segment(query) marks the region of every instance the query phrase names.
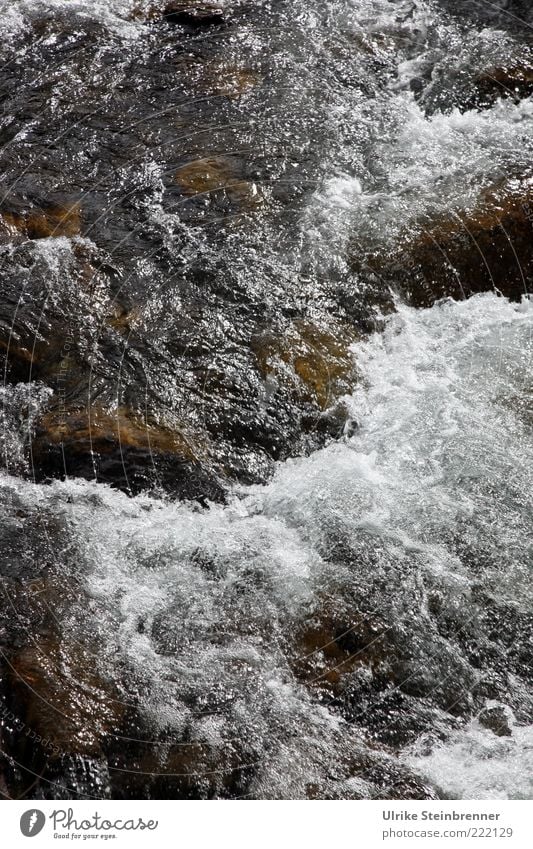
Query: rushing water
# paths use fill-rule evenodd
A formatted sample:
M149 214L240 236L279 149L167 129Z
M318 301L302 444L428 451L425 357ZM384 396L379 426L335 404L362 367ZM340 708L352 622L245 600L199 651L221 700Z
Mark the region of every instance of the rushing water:
M352 258L390 249L422 218L472 210L490 186L528 177L533 146L531 98L498 99L476 110L467 99L481 71L531 60L531 40L519 3L481 16L479 4L370 0L219 3L234 15L230 29L189 33L147 16L155 2L0 2L5 104L2 120L4 210L74 197L83 207L81 233L2 239L0 320L18 346L33 345L36 371L9 373L2 389L2 445L6 471L0 479L7 690L2 716L12 787L37 795L299 798L530 798L533 755L533 620L531 612L531 362L533 315L528 297L514 303L492 292L415 310L365 276ZM130 405L203 437L218 483L225 468L224 499L180 502L160 489L131 497L101 481L75 479L35 484L28 446L40 416L65 384L68 404ZM252 341L267 328L282 332L296 317L331 330L333 319L358 328L350 348L356 382L334 403L344 411L334 433L318 436L327 410L301 411L290 392L258 379ZM193 160L222 157L223 192L202 173L204 191L177 190L175 176ZM36 756L16 742L32 724L50 740ZM90 289L76 272L78 261L100 269ZM117 331L121 310L136 317L134 330ZM63 691L50 682L60 666ZM302 438L305 415L313 421Z
M58 578L72 588L65 627L66 639L99 645L98 662L103 673L122 682L127 698L138 700L145 728L170 747L174 740L207 746L223 769L237 750L240 765L254 765L245 793L263 797L301 797L315 783L320 796L374 795L373 769L354 766L364 761L365 744L385 743L381 758L400 744L400 758L447 795L523 798L530 793L532 699L531 682L531 591L528 502L531 485L530 407L531 309L488 295L419 312L405 307L357 353L364 382L349 402L358 432L308 458L284 463L268 486L240 490L227 506L205 511L142 497L132 500L101 485L75 482L37 488L10 478L3 482L3 503L15 513L66 523L70 544L57 559ZM345 655L330 661L319 631L310 667L300 681L294 672L307 645L300 635L322 618L328 600L335 605L331 635L354 628L355 636ZM512 736L503 737L463 719L497 703L512 712ZM341 663L349 670L349 685L341 700L319 690L330 666ZM162 756L163 772L180 772ZM394 779L381 790L394 795ZM313 699L304 681L314 681Z

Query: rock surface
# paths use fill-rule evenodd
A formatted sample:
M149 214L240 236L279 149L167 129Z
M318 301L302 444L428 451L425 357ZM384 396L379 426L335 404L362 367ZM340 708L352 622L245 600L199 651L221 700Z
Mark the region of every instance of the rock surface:
M375 273L382 286L398 291L411 305L426 308L445 296L460 300L479 292L493 291L517 301L533 290L533 185L530 177L507 181L486 191L474 208L451 215L416 222L388 253L369 257L367 267Z
M225 11L224 6L209 2L189 2L189 0L174 0L166 5L163 11L164 16L167 21L174 24L180 24L193 27L216 26L225 23Z
M385 2L378 21L364 3L319 3L133 2L24 4L9 40L0 33L2 116L0 123L0 348L4 370L2 424L2 587L6 603L0 608L2 745L0 792L27 798L434 798L438 792L399 760L405 748L429 737L428 747L471 722L482 736L515 734L508 714L531 723L531 615L501 595L502 565L517 559L486 533L499 564L490 572L491 546L480 537L470 503L513 505L516 493L443 488L449 458L433 452L450 435L430 418L448 363L433 325L432 348L417 366L417 330L403 372L392 371L368 401L378 416L360 443L348 396L359 387L356 347L395 309L394 293L419 307L495 289L517 301L531 286L532 191L527 169L530 69L512 40L524 3L405 5L400 14ZM239 488L268 481L278 461L310 453L334 440L323 454L288 463L273 487ZM477 14L506 28L505 36L471 24ZM517 462L496 488L516 485ZM506 529L520 537L517 507ZM519 444L521 424L513 419L511 448ZM504 402L526 419L526 409L505 396ZM442 5L457 13L456 21L439 13ZM470 424L459 415L460 441Z

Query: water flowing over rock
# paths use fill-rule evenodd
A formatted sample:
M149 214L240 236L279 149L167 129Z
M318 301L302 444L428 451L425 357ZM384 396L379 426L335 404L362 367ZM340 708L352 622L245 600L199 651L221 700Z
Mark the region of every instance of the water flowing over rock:
M191 27L198 27L219 25L225 23L225 14L224 7L213 3L191 3L186 0L176 0L165 6L163 12L165 19L171 23L181 24Z
M533 95L533 67L525 63L514 67L501 67L490 68L478 76L476 83L476 91L468 106L470 107L485 108L491 105L500 98L512 98L517 102Z
M429 306L443 297L464 298L478 292L493 291L517 301L533 292L533 185L530 179L517 179L485 192L477 207L435 220L424 219L412 225L414 231L399 237L397 248L386 255L367 258L367 264L381 280L397 290L414 306Z
M0 794L28 799L343 799L530 798L533 713L529 502L531 489L532 83L533 51L528 3L361 0L170 2L166 0L0 0L0 318L1 410Z

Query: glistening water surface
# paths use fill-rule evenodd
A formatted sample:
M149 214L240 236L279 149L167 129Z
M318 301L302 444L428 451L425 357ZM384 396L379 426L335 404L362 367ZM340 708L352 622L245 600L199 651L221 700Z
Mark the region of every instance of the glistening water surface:
M531 611L531 268L532 40L521 3L484 11L476 4L376 0L184 4L119 1L104 2L1 2L2 163L0 341L6 359L2 391L2 649L0 793L31 798L530 798L533 757L533 615Z
M60 522L70 543L57 558L55 579L66 587L62 623L65 644L94 651L100 675L122 684L121 700L135 702L145 728L157 741L162 772L184 774L187 757L201 748L205 785L221 793L227 775L213 775L231 763L246 794L261 797L305 797L312 784L320 797L363 797L395 793L395 784L409 781L397 764L406 764L443 796L527 798L531 791L531 584L529 500L531 485L530 404L531 308L485 294L462 303L446 303L421 312L404 307L357 352L362 386L349 400L358 431L307 458L282 463L270 484L237 491L227 505L206 510L140 497L132 500L99 484L70 482L38 487L5 477L2 489L3 509L45 530L51 522ZM470 717L500 706L513 732L503 738ZM347 675L342 691L336 690L335 669ZM144 753L145 765L155 758L151 742ZM340 638L340 647L333 653L327 643Z

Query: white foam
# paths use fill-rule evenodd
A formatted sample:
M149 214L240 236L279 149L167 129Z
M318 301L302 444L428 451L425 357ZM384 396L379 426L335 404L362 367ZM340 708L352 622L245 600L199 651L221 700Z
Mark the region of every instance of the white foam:
M149 7L149 3L137 0L15 0L0 0L0 39L6 41L30 30L33 20L58 13L69 15L72 22L77 18L81 21L95 21L105 26L116 35L127 39L134 38L142 32L142 14L136 21L133 14Z
M403 760L442 790L446 799L531 799L533 792L533 726L513 726L512 736L497 737L493 732L482 727L475 719L465 730L454 733L448 741L435 746L429 755L413 753Z
M525 613L531 607L531 583L526 558L530 518L525 508L531 491L532 451L526 436L532 324L531 303L516 305L490 294L462 303L447 302L421 312L400 306L383 333L354 349L362 383L347 402L358 432L317 453L281 464L269 485L237 489L226 506L212 505L209 510L141 496L133 500L102 485L75 480L40 488L4 475L0 483L0 497L16 490L27 508L65 520L76 550L57 553L66 580L78 579L86 596L61 626L65 633L88 638L98 652L97 663L113 679L122 679L154 733L179 738L185 731L212 747L238 738L248 758L258 764L253 792L260 796L304 797L306 782L322 781L361 748L361 734L316 698L296 676L287 654L295 634L332 599L348 599L352 609L364 603L388 624L401 626L414 654L413 668L438 684L445 670L451 670L461 692L471 685L472 669L456 643L438 633L428 612L428 595L437 588L445 609L462 622L472 619L472 586L482 584L495 599ZM357 86L331 88L326 99L335 144L325 153L324 176L302 217L302 231L318 256L342 264L349 240L360 236L383 245L406 223L423 214L468 206L487 182L531 162L531 103L502 103L485 112L426 116L404 88L423 66L426 35L433 26L444 45L435 3L346 2L322 4L340 33L369 33L394 52L394 34L405 47L397 50L400 83L368 105ZM474 723L428 755L410 749L403 759L450 794L502 793L514 798L525 793L530 769L528 734L515 726L511 740L500 739ZM20 1L16 6L0 0L4 36L22 31L35 13L68 11L84 20L96 19L126 38L143 31L140 23L130 20L134 0ZM319 80L321 53L339 45L329 28L320 41L319 16L298 4L299 37L316 64L313 85ZM41 240L32 250L55 275L72 246L68 240ZM457 539L475 544L485 556L480 563L458 554ZM346 793L371 793L363 775L346 777ZM491 751L501 768L492 784L486 773L486 752ZM452 757L459 757L461 775L452 775ZM103 310L107 294L104 290L95 303ZM520 745L528 751L522 765L518 757ZM371 149L374 159L368 164L362 152ZM371 667L360 673L372 681Z
M399 623L407 616L420 664L439 681L439 664L450 664L459 686L469 686L468 664L454 647L430 630L420 587L438 587L447 608L465 622L472 616L471 583L497 586L497 598L526 611L532 603L525 549L529 522L526 505L531 488L531 448L525 438L522 401L531 363L532 310L486 294L462 303L449 302L418 312L403 306L384 331L356 350L364 382L349 401L360 425L357 435L307 457L281 464L270 485L241 489L229 506L212 506L207 512L187 504L164 503L145 496L132 499L99 485L79 481L34 488L12 478L4 485L16 486L30 508L61 513L68 520L78 553L75 569L92 601L72 610L72 621L63 627L90 632L93 645L101 645L98 663L115 679L127 673L128 687L142 693L141 708L150 727L178 736L187 724L199 740L240 738L258 758L256 793L305 796L304 784L361 747L360 738L295 680L284 649L294 629L321 608L322 598L349 592L362 598L369 591L379 614ZM407 762L449 792L470 796L490 791L515 797L525 792L529 755L520 763L519 750L531 740L516 728L511 743L492 739L474 725L465 737L454 737L426 760L411 753ZM466 532L485 553L499 552L482 567L458 556L449 541ZM486 742L492 745L498 766L492 785L483 774ZM330 549L341 542L351 554L337 557ZM217 716L216 731L211 720L195 718L198 711ZM452 784L452 759L458 755L460 767Z

